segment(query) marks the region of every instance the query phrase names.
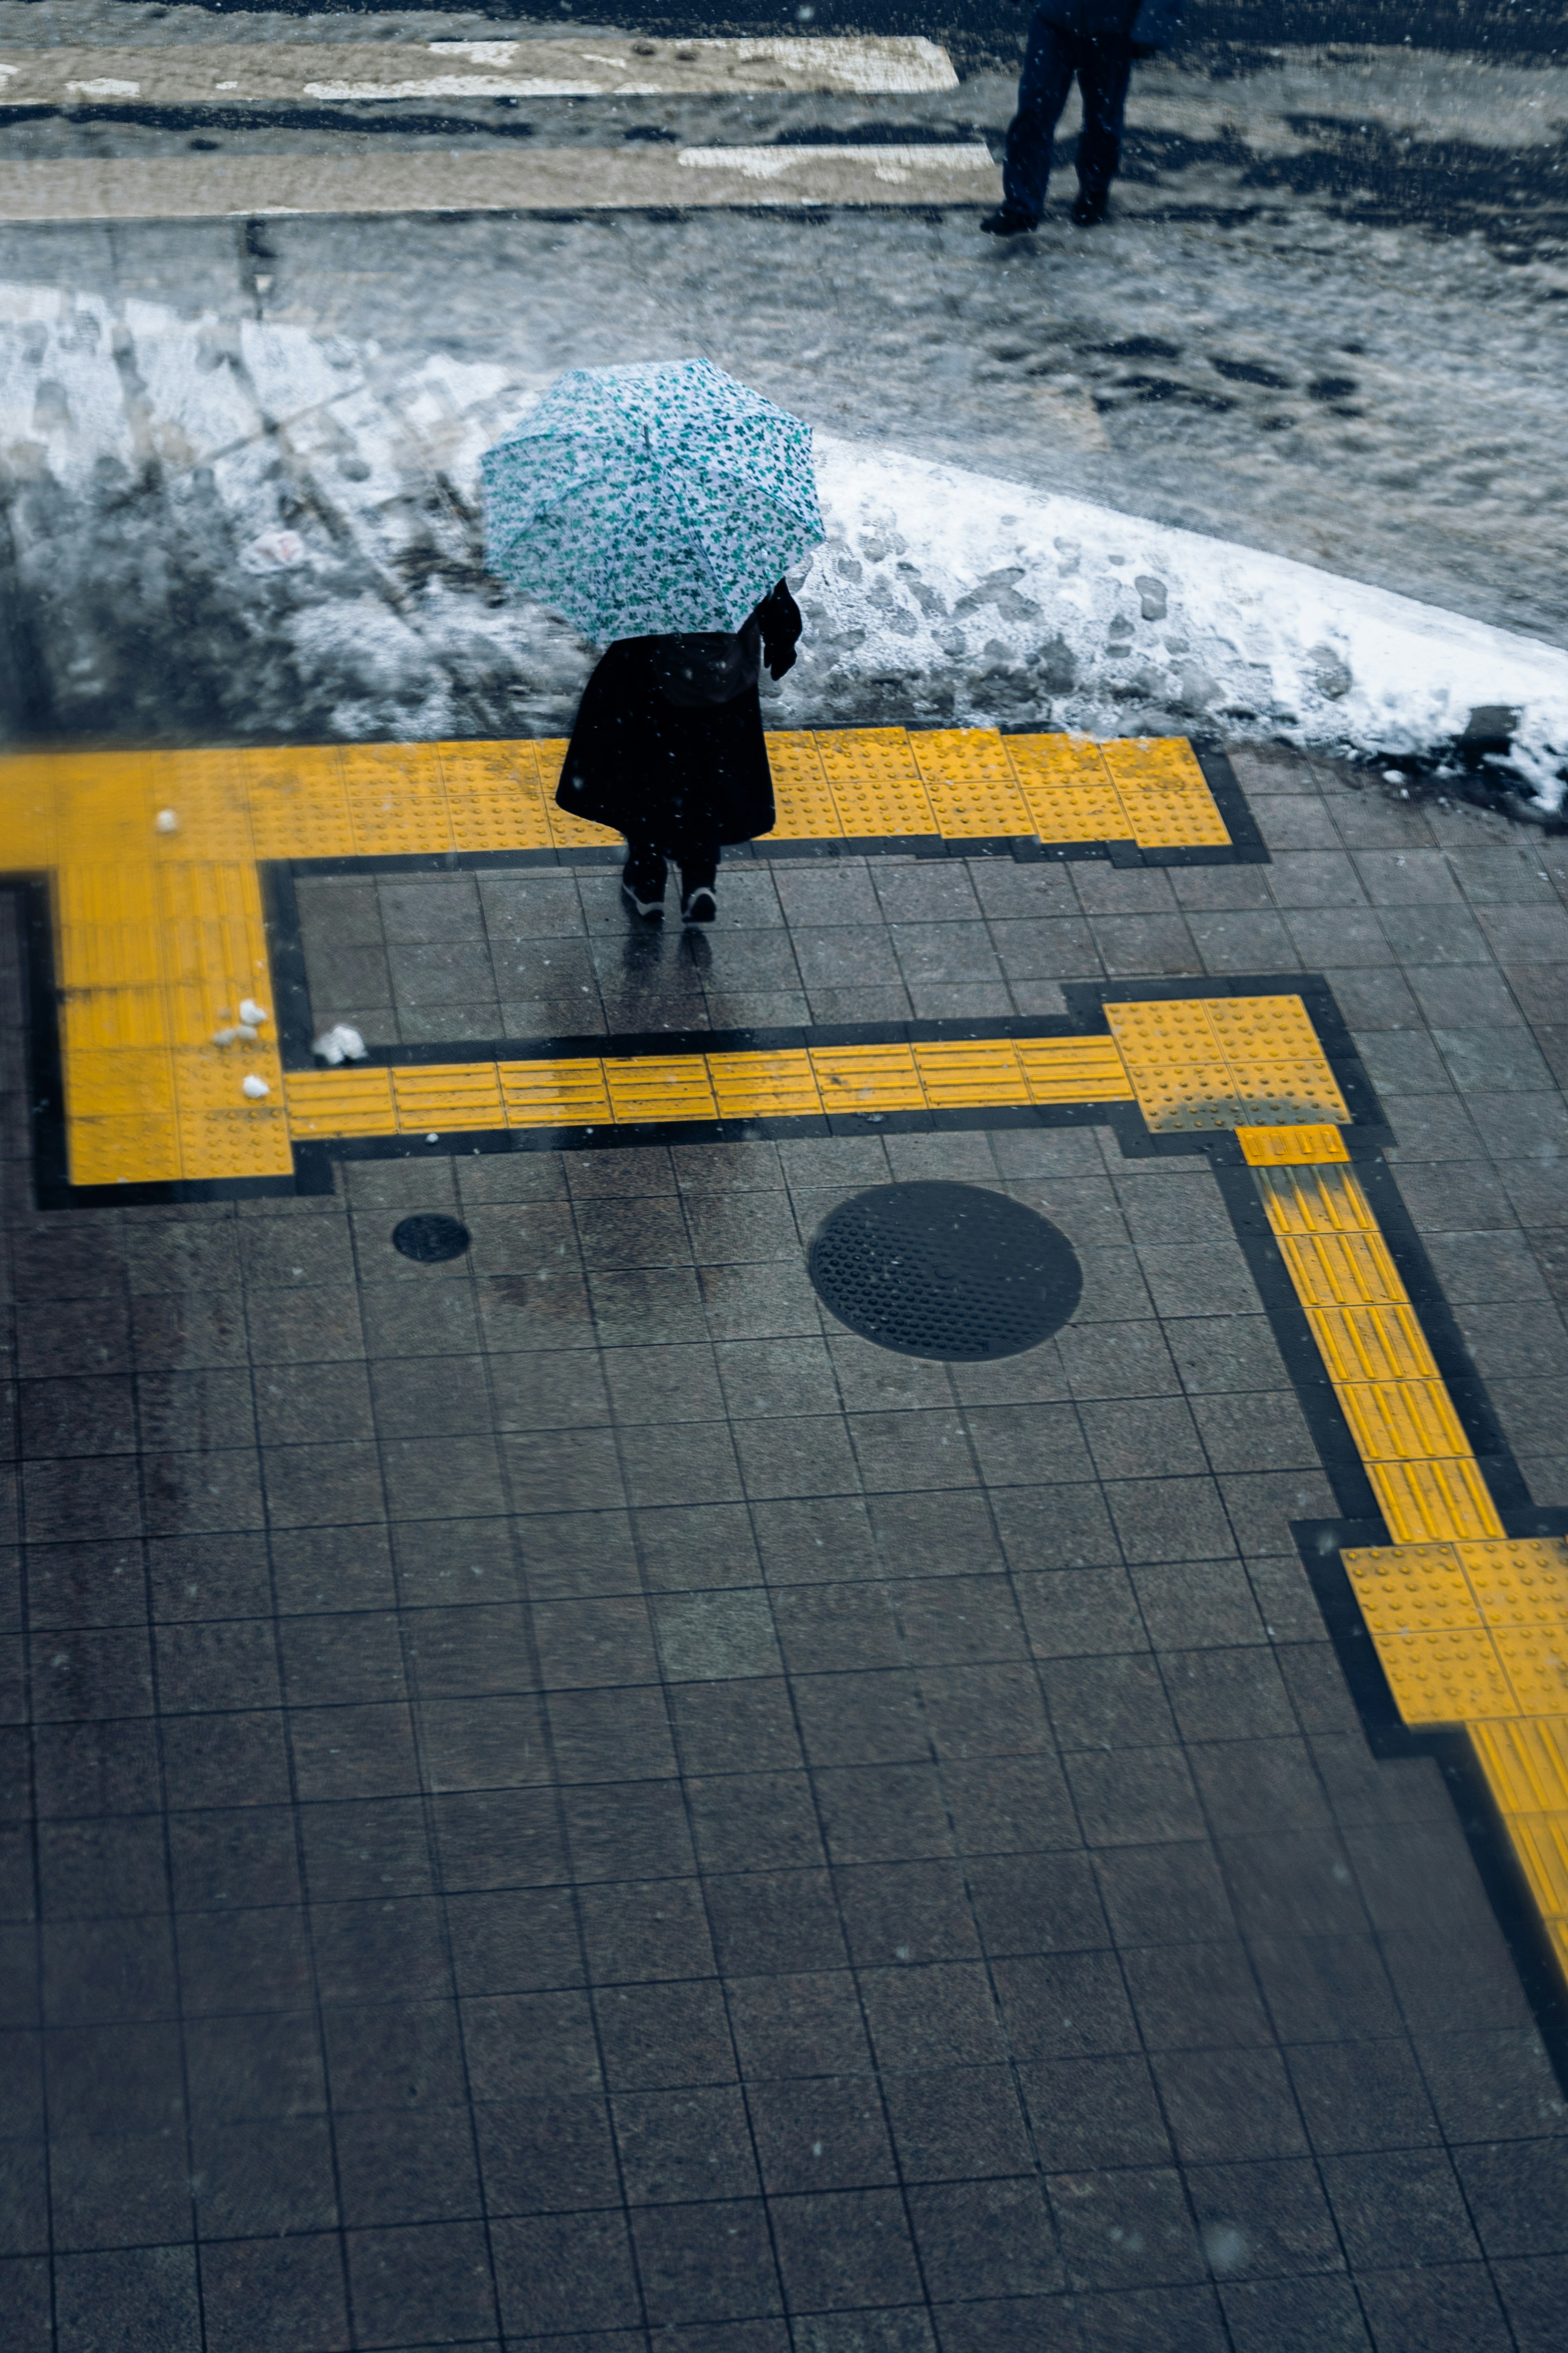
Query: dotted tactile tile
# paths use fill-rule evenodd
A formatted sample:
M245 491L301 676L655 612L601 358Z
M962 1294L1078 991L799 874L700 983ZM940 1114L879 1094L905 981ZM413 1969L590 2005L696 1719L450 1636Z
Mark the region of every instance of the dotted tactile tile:
M776 818L770 839L833 840L842 835L837 811L812 733L783 731L767 733L766 747L774 791Z
M704 1058L719 1115L722 1119L795 1117L820 1113L820 1094L808 1052L803 1050L771 1053L710 1054Z
M1252 1166L1324 1164L1349 1160L1349 1151L1338 1128L1331 1124L1305 1124L1280 1125L1243 1124L1237 1130L1245 1160Z
M1444 1631L1389 1633L1377 1641L1378 1655L1401 1716L1410 1725L1484 1721L1517 1714L1513 1692L1489 1634L1479 1627Z
M156 839L154 828L158 809L166 804L159 796L159 779L163 771L161 754L137 752L62 755L57 769L55 804L56 855L63 868L88 861L146 860Z
M439 755L434 744L347 747L339 754L344 794L353 828L355 855L365 857L444 853L454 847Z
M549 849L552 843L533 743L521 740L504 743L442 743L435 747L438 754L454 849L464 852Z
M79 1047L71 1055L69 1072L69 1114L71 1123L114 1118L150 1121L174 1118L175 1100L173 1056L163 1047L131 1041L123 1045Z
M887 1046L811 1050L810 1056L824 1111L828 1113L877 1113L892 1110L926 1108L926 1099L910 1047Z
M1210 1017L1208 1002L1199 999L1107 1002L1104 1008L1108 1026L1130 1068L1147 1066L1154 1071L1172 1063L1202 1064L1225 1061L1225 1055Z
M410 1065L394 1068L391 1074L399 1133L406 1134L497 1129L506 1124L497 1065L490 1062L447 1065Z
M840 828L845 838L928 837L937 834L938 825L921 781L908 734L900 728L816 733L814 740L837 810Z
M284 1084L286 1112L292 1134L301 1137L325 1137L391 1135L398 1132L390 1071L384 1068L311 1071L287 1074Z
M1245 1107L1232 1086L1228 1067L1223 1061L1173 1064L1156 1073L1146 1067L1132 1073L1139 1105L1149 1129L1156 1134L1233 1128L1242 1118Z
M1307 1319L1331 1377L1337 1386L1372 1382L1436 1379L1438 1371L1414 1309L1408 1305L1383 1304L1307 1310Z
M1113 786L1098 744L1068 735L1026 735L1003 739L1018 786L1037 837L1049 841L1131 840L1131 823Z
M557 807L555 797L568 747L568 739L543 739L534 745L540 777L542 800L552 844L557 849L602 849L617 845L622 838L612 829L575 817Z
M179 1124L181 1174L186 1179L213 1181L290 1174L293 1166L289 1124L279 1093L268 1102L240 1105L232 1111L201 1111L182 1114Z
M612 1124L612 1110L602 1062L584 1058L500 1063L498 1071L507 1124L511 1128L592 1126Z
M1407 1545L1348 1550L1341 1556L1369 1631L1377 1639L1391 1634L1453 1630L1484 1624L1480 1609L1457 1554L1451 1545Z
M326 859L356 855L355 835L336 750L328 746L237 752L230 756L248 805L254 855L263 860Z
M247 1077L259 1078L280 1102L282 1076L276 1052L266 1049L258 1039L254 1046L240 1042L230 1048L177 1047L172 1056L175 1103L182 1124L192 1114L243 1111L249 1101L243 1090Z
M994 730L952 730L912 733L909 741L941 834L948 839L1026 836L1034 831L1032 817L1016 783L1001 735Z
M714 1119L719 1113L703 1056L692 1054L676 1057L644 1056L605 1060L603 1066L614 1118L616 1124Z
M990 1041L921 1043L912 1049L916 1072L930 1106L1020 1105L1033 1100L1013 1041Z
M1554 1628L1506 1626L1491 1628L1493 1639L1517 1699L1519 1712L1528 1715L1568 1715L1568 1624Z
M1496 1627L1568 1626L1568 1543L1559 1538L1517 1539L1500 1538L1493 1541L1459 1543L1455 1549L1487 1622Z
M1389 1532L1396 1542L1426 1542L1452 1537L1479 1538L1503 1535L1500 1518L1473 1456L1427 1461L1374 1461L1367 1463L1367 1473Z
M1133 839L1145 847L1222 846L1231 839L1191 746L1184 738L1108 741L1102 747L1105 764L1131 825Z

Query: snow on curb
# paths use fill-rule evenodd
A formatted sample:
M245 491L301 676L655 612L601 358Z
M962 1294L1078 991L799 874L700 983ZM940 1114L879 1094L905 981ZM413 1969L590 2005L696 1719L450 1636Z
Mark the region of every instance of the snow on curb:
M1512 713L1512 763L1548 809L1562 807L1568 742L1568 651L1285 558L943 465L817 435L818 482L828 538L801 590L820 650L778 699L783 707L864 704L874 689L887 704L963 723L1024 724L1048 702L1052 724L1095 734L1202 730L1230 737L1275 736L1338 754L1440 758L1477 712Z
M0 282L0 452L6 463L9 541L0 587L36 652L38 685L0 672L0 738L25 736L44 706L53 732L105 740L395 740L560 733L568 728L595 651L531 600L502 597L484 568L478 510L479 456L533 407L548 382L493 360L395 353L287 322L233 321L52 286ZM797 667L766 700L772 724L830 727L886 722L1288 738L1310 748L1436 765L1478 710L1492 714L1474 733L1513 736L1512 763L1547 809L1562 807L1568 738L1568 652L1289 560L891 450L817 435L819 484L828 538L799 584L809 624Z

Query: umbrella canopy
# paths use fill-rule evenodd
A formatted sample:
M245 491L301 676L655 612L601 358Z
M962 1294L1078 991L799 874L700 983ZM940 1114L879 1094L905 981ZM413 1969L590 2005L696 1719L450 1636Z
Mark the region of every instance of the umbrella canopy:
M824 537L812 469L810 427L702 359L569 371L521 427L482 457L487 555L493 571L561 612L581 633L597 644L641 635L737 630L760 599Z

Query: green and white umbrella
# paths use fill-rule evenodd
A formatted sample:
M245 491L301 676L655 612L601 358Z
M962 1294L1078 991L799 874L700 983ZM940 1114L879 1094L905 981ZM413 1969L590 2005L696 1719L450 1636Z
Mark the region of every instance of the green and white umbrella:
M737 630L771 587L824 538L811 462L811 427L702 359L570 371L521 426L481 458L487 556L494 572L557 610L596 645L641 635Z

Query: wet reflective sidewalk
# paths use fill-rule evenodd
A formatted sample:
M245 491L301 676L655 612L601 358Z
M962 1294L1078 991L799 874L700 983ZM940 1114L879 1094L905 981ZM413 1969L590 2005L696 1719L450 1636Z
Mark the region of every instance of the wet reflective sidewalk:
M331 1158L331 1193L32 1208L21 904L13 895L3 972L16 1511L7 1599L5 2155L7 2343L30 2353L554 2346L560 2353L1256 2353L1555 2348L1568 2311L1568 2114L1541 2035L1561 2049L1563 1987L1520 1854L1461 1735L1430 1734L1323 1559L1410 1535L1263 1224L1235 1206L1261 1172L1168 1131L1122 1018L1123 1097L1075 1111L976 1106L619 1140ZM562 1002L592 987L599 1056L630 1037L847 1023L1063 1029L1084 1001L1300 995L1345 1091L1355 1169L1461 1421L1468 1494L1519 1542L1568 1527L1563 846L1468 812L1415 807L1292 756L1236 756L1268 863L1125 868L961 856L743 861L721 878L732 913L696 964L673 930L627 961L594 868L300 878L301 959L317 1015L359 1018L384 1060L445 1041L563 1034ZM912 1359L849 1333L816 1300L805 1246L848 1195L935 1177L1003 1191L1058 1227L1082 1268L1082 1303L1056 1337L994 1364ZM411 1213L460 1219L471 1247L422 1264L391 1239Z

